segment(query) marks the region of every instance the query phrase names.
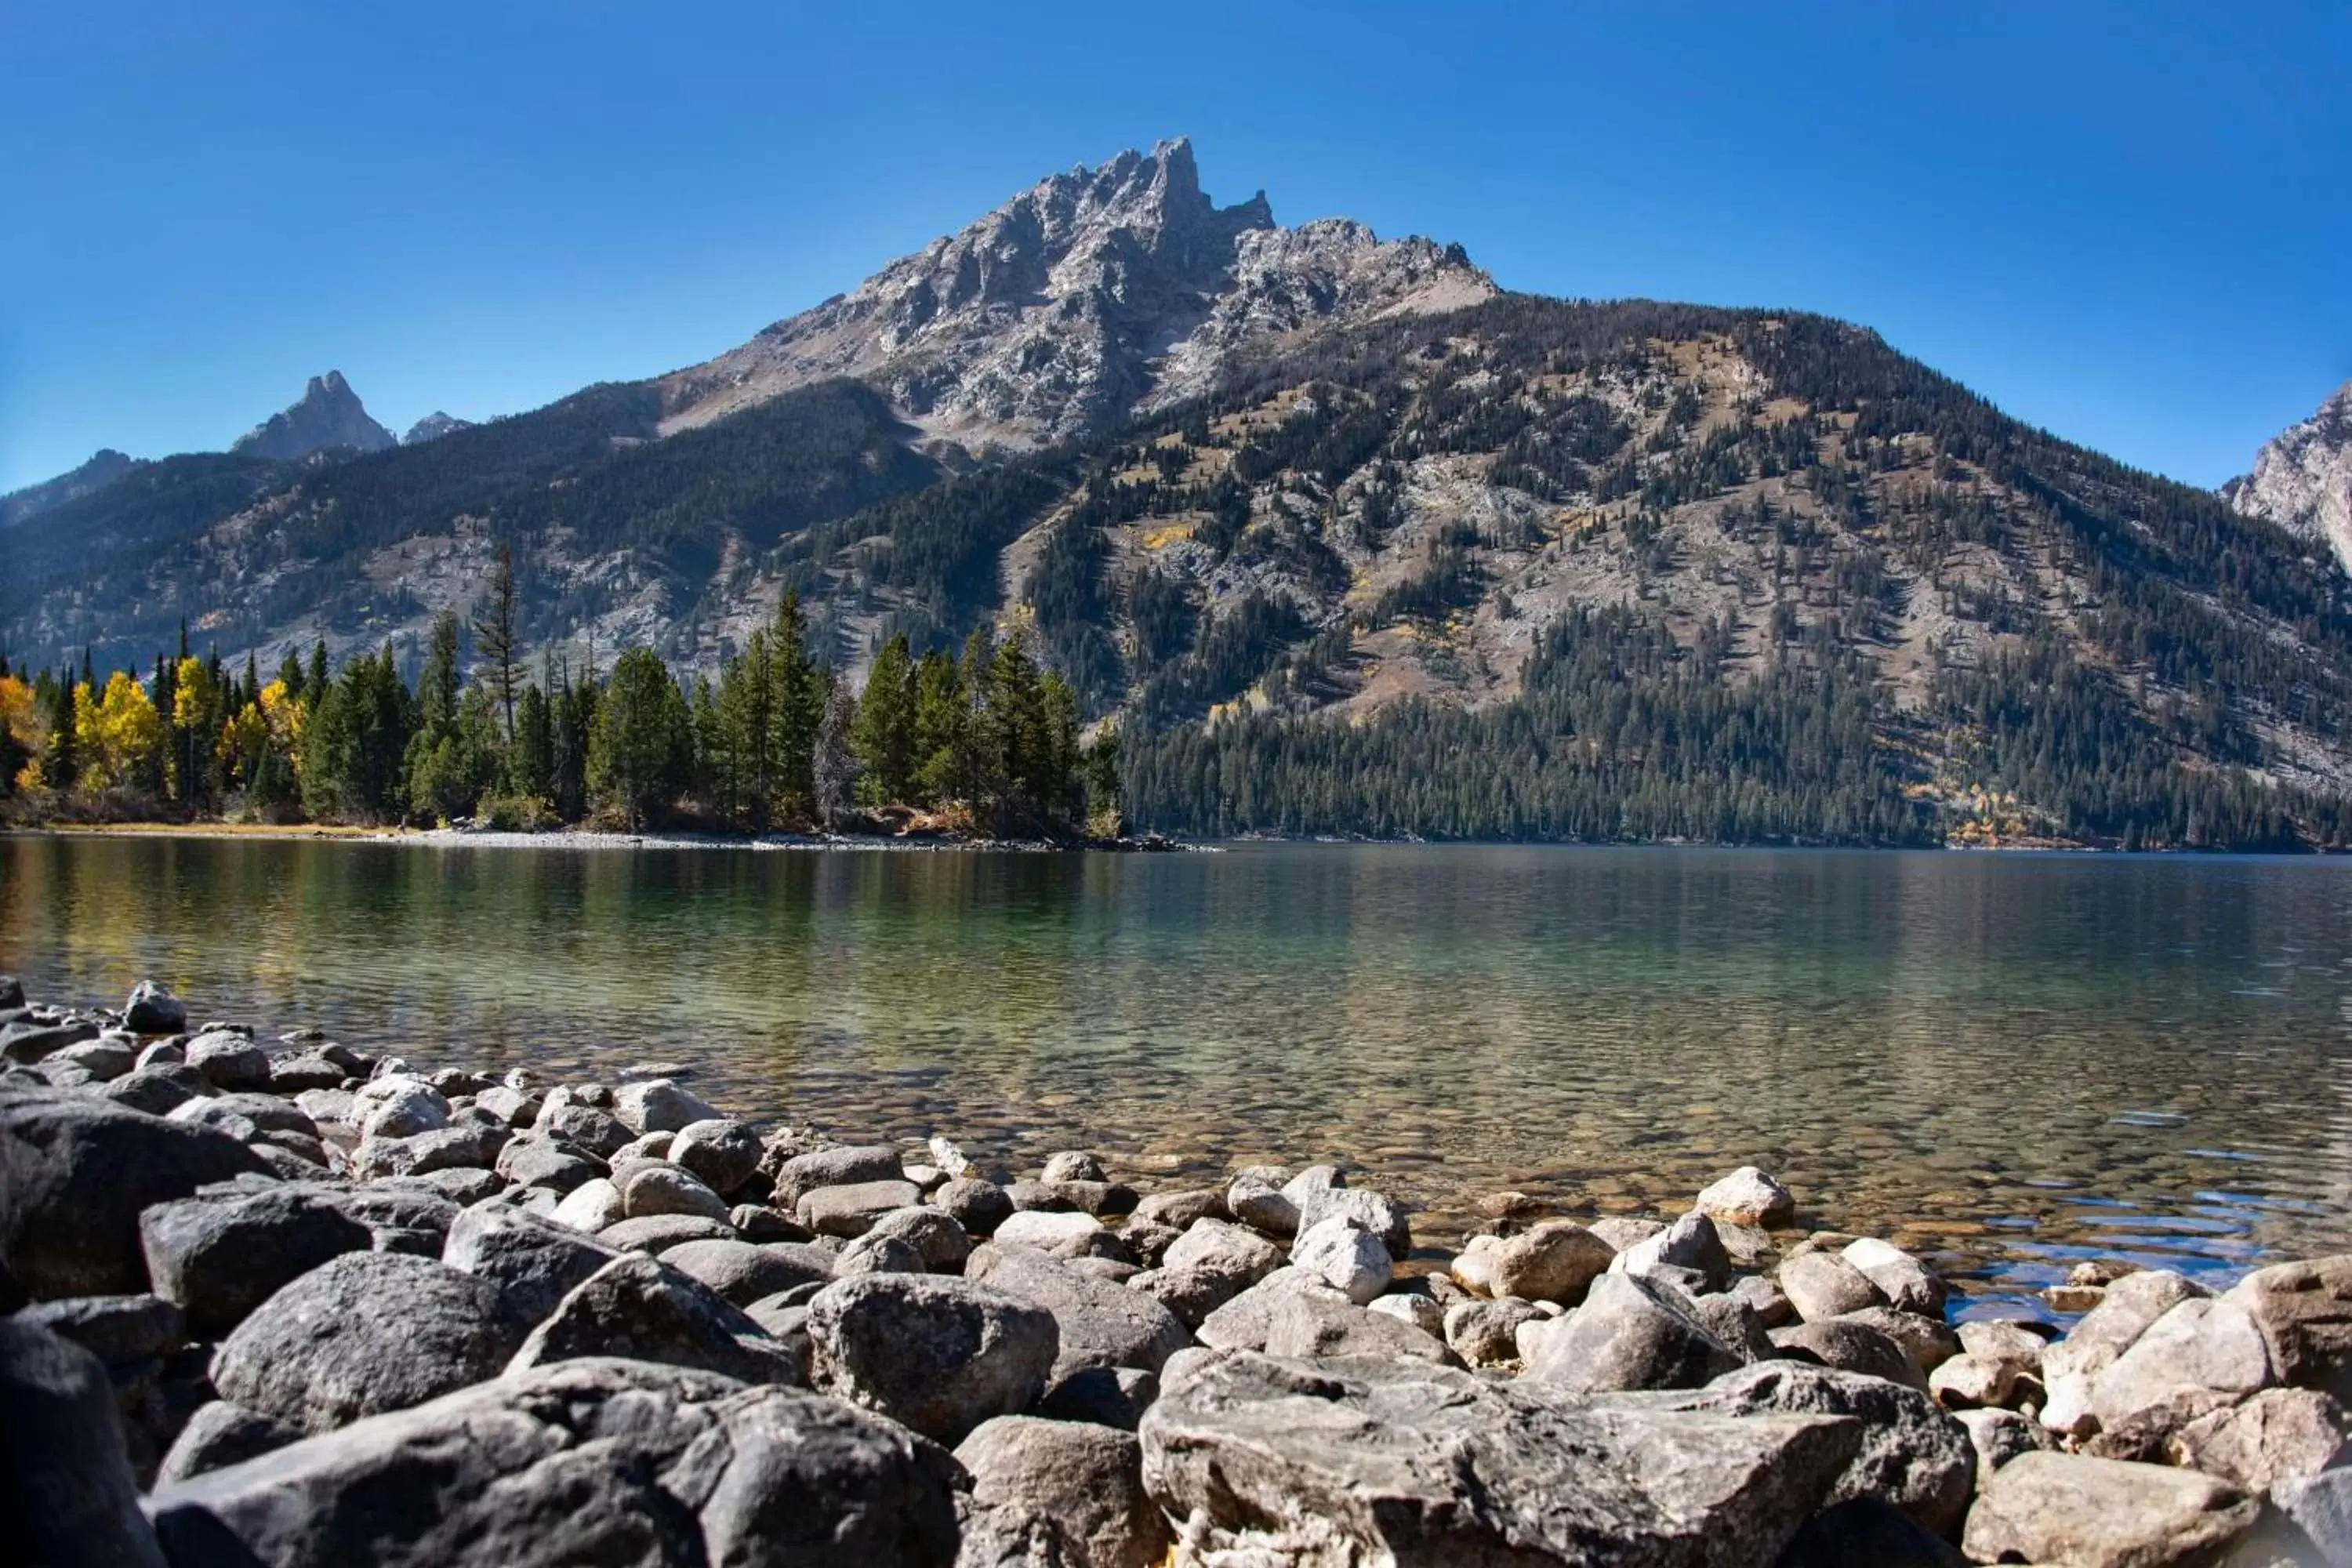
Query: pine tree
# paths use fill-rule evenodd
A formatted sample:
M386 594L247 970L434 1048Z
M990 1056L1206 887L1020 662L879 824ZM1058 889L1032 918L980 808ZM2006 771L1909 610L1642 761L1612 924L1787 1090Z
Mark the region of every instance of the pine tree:
M771 732L769 771L772 815L780 817L791 813L807 813L814 809L814 751L830 692L829 673L811 658L806 649L807 627L796 589L788 591L780 604L770 642L771 684L777 707Z
M594 723L590 757L590 785L600 804L615 812L633 831L666 815L684 787L692 752L691 721L686 700L656 654L639 647L625 651L617 661Z
M511 747L515 738L516 707L520 681L518 634L519 602L509 542L499 542L483 613L474 626L479 654L486 666L488 687L497 697L503 718L506 742Z
M858 705L854 743L864 770L863 793L869 804L879 805L910 804L915 788L917 688L918 671L907 639L902 634L887 640L876 657Z
M971 715L956 660L933 648L924 654L917 672L914 724L914 803L932 807L967 795L964 768L969 754Z

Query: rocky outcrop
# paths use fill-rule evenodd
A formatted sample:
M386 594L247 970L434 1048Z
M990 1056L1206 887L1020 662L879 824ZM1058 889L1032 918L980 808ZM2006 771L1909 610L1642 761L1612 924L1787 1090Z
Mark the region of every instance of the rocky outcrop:
M2329 552L2339 564L2352 571L2352 382L2335 392L2311 417L2292 426L2262 447L2251 472L2225 483L2221 494L2242 514L2264 518Z
M1135 409L1202 392L1238 356L1302 331L1403 310L1455 308L1491 297L1494 285L1459 252L1420 238L1383 242L1361 225L1339 219L1278 228L1264 195L1221 208L1202 190L1190 142L1181 139L1048 178L964 229L891 264L850 293L765 329L751 343L661 382L668 429L700 425L817 380L849 375L879 384L919 427L976 450L989 443L1028 445L1103 427Z
M474 422L453 416L443 411L436 410L415 422L399 439L402 446L417 446L459 430L474 427Z
M394 433L372 418L340 371L331 370L322 376L311 376L300 399L232 443L232 452L283 460L298 459L317 451L344 449L373 453L398 444Z
M0 529L5 529L103 489L142 465L122 452L103 447L80 466L52 479L31 485L0 497Z

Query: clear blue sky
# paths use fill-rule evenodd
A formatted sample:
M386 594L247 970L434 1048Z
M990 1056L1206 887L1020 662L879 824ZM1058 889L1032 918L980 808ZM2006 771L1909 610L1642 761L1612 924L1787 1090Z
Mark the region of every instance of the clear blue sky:
M437 406L476 419L539 405L591 381L640 376L702 359L970 219L1048 172L1185 132L1219 201L1266 188L1280 221L1339 215L1461 243L1507 288L1809 308L1863 322L2021 416L2146 468L2210 485L2352 374L2352 10L2340 4L1965 4L1102 5L511 3L16 4L0 32L0 490L50 476L107 444L143 456L223 446L331 365L396 429Z

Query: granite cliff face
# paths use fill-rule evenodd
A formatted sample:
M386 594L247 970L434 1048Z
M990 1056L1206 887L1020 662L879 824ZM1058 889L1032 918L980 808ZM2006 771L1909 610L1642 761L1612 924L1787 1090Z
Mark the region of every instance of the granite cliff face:
M2338 564L2352 572L2352 382L2334 393L2311 417L2289 428L2263 447L2251 472L2224 485L2222 494L2241 514L2266 519L2315 543L2326 543Z
M233 443L231 452L289 461L316 451L342 448L372 453L398 444L393 433L372 418L341 372L331 370L324 375L310 378L300 399Z
M1402 310L1454 309L1492 297L1495 285L1459 251L1417 238L1382 243L1363 225L1338 220L1279 228L1264 195L1221 209L1202 191L1190 143L1181 139L1048 178L959 233L890 264L856 290L768 328L744 346L663 380L665 432L698 426L824 377L853 376L879 385L918 429L976 450L992 443L1021 447L1106 426L1132 411L1204 388L1234 356L1300 331Z

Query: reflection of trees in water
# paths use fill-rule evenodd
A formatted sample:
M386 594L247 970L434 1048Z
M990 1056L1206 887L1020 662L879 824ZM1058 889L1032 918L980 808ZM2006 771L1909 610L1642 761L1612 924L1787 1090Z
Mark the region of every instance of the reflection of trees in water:
M1777 1165L1827 1219L1919 1212L2041 1220L2044 1238L2091 1232L2082 1197L2133 1199L2144 1215L2211 1219L2265 1245L2315 1233L2312 1214L2248 1202L2269 1194L2347 1212L2344 926L2326 869L2240 863L1705 852L1284 847L1207 857L765 852L524 852L328 843L26 839L0 845L0 958L53 994L110 999L150 973L178 985L199 1016L323 1025L354 1043L494 1066L529 1057L599 1072L647 1058L698 1063L719 1098L783 1117L820 1110L845 1131L983 1126L1006 1142L1370 1161L1401 1189L1428 1194L1522 1182L1663 1205L1744 1159ZM2116 1126L2126 1109L2179 1111L2185 1126ZM2214 1161L2210 1149L2276 1152L2264 1163Z

